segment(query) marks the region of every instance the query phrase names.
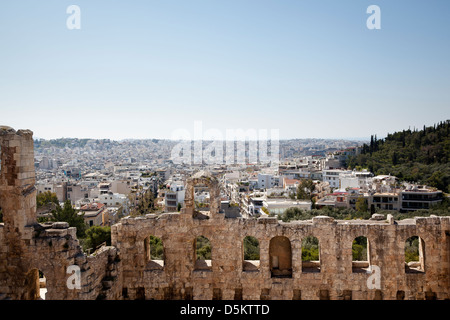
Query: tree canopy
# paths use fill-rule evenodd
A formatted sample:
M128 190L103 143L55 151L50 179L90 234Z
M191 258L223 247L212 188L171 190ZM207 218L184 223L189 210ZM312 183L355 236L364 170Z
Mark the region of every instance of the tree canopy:
M138 216L147 214L155 211L155 197L152 191L148 190L144 193L143 193L138 202L136 206L131 210L130 215L133 216ZM132 195L135 196L135 194Z
M111 245L111 227L107 226L93 226L86 230L85 235L86 233L86 238L83 244L83 247L87 249L90 248L95 249L103 243L104 243L105 241L107 246Z
M308 236L303 239L301 244L302 248L302 261L315 261L319 260L319 242L317 238L312 236Z
M355 238L352 243L352 255L353 261L367 261L367 238L363 236L358 236L360 237Z
M50 203L55 203L53 204L59 205L59 202L56 193L52 193L51 191L45 191L47 192L43 192L36 195L36 202L37 208L40 208Z
M149 238L150 252L150 256L152 260L164 260L164 249L162 241L160 238L154 236L150 236Z
M389 174L394 175L401 181L408 181L422 183L439 189L445 192L450 192L449 186L450 182L450 166L448 166L450 154L450 119L425 128L425 125L421 131L415 128L388 134L386 138L382 139L377 139L376 135L371 137L370 143L362 146L361 154L354 156L350 156L347 161L347 166L351 169L358 167L368 169L376 175Z
M78 210L74 209L69 199L64 202L64 206L62 207L58 205L55 210L52 211L52 215L51 220L54 221L63 221L68 222L70 227L77 227L77 237L84 237L87 226L84 220L83 215L78 214Z
M304 200L311 200L312 198L312 193L315 189L315 186L314 182L310 179L303 179L300 183L297 189L297 199Z
M210 260L211 258L211 244L208 238L207 238L203 236L199 236L196 240L196 253L197 259L204 260Z
M260 252L259 241L254 237L250 236L246 236L244 239L244 260L259 260L260 258Z
M367 212L368 210L368 205L367 201L364 197L360 197L356 200L355 207L358 212Z

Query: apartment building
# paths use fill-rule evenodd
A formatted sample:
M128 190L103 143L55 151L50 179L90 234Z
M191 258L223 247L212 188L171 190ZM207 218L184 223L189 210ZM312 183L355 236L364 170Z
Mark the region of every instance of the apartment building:
M347 208L351 208L356 210L356 203L359 198L364 198L365 202L368 206L368 208L370 208L368 203L369 201L369 195L370 194L361 192L360 187L355 187L357 188L351 188L347 189L346 199L345 199L347 204Z
M41 182L36 184L36 188L38 193L52 192L53 194L55 191L54 185L53 183L49 183Z
M368 201L368 205L369 207L372 211L376 209L389 210L400 210L400 206L399 195L398 193L375 193L369 197Z
M85 205L80 208L79 215L84 214L83 216L85 221L88 225L90 227L96 225L94 226L99 226L103 225L103 213L106 212L106 207L103 203L93 202L95 203L90 203Z
M362 171L349 171L341 172L339 175L340 185L340 189L345 190L343 189L352 188L358 188L368 183L368 182L373 175L370 171L364 170Z
M177 210L178 204L177 197L177 193L171 190L167 190L165 193L165 201L164 199L165 211L168 212L175 212L179 210Z
M104 194L108 194L110 191L111 187L111 183L109 182L103 182L98 184L99 193L99 197L100 196Z
M311 210L312 205L311 201L298 200L294 200L283 198L268 198L263 201L263 205L270 213L275 214L282 214L286 209L295 207L300 209L307 210Z
M285 177L284 179L283 177L283 189L288 192L296 192L299 185L300 185L301 181L297 179L290 179Z
M340 188L340 174L343 173L348 173L351 171L347 171L339 169L326 169L322 171L323 177L323 182L328 182L330 186L330 188Z
M185 193L184 185L180 182L175 182L170 185L170 189L165 191L164 200L165 211L168 212L174 212L178 211L178 204L182 205L184 203ZM205 197L204 199L203 197L201 202L206 202L206 190L205 192Z
M263 189L271 188L275 186L275 180L273 175L269 174L263 174L259 173L258 176L258 188Z
M399 192L400 203L400 211L407 212L412 210L427 209L442 202L443 198L443 192L439 190L428 188L424 186L416 186Z
M114 180L110 182L110 190L114 193L125 194L125 195L129 194L132 190L133 183L129 180Z
M126 206L127 200L127 199L126 195L117 193L114 193L110 191L108 193L104 193L100 195L99 194L98 201L109 207L115 207Z
M247 195L241 198L241 205L242 213L244 217L248 217L265 213L261 211L261 209L264 205L264 200L265 202L266 198L263 194L250 194L252 195Z

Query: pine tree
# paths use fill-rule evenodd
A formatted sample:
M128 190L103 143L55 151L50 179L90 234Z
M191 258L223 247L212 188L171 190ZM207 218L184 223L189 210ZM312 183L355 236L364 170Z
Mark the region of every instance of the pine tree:
M78 211L74 209L72 205L70 200L66 200L62 208L58 205L55 210L52 211L52 215L51 220L54 221L61 221L68 222L70 227L77 227L77 237L84 238L87 225L86 224L83 215L78 214Z

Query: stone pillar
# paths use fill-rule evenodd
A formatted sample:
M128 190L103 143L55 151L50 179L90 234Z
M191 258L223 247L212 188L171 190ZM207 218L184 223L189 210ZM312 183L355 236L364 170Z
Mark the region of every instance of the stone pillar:
M1 168L0 171L0 206L3 212L3 219L6 227L15 232L23 233L25 226L30 226L36 224L36 195L35 180L34 157L34 144L31 131L27 130L20 130L16 132L14 129L7 127L0 127Z
M3 214L3 239L7 254L3 269L6 282L2 286L5 294L14 299L35 299L35 293L29 293L35 278L30 278L28 261L29 257L28 247L32 239L36 223L36 197L34 163L34 150L32 132L28 130L21 130L17 131L8 127L0 127L0 154L1 158L0 177L0 204Z
M214 218L218 217L223 218L224 215L219 215L220 207L221 203L220 198L220 192L219 181L210 172L206 171L200 171L187 179L186 186L185 198L184 203L184 210L181 211L182 214L191 216L193 218L205 219ZM210 196L209 211L198 212L195 207L194 190L196 186L205 186L208 188Z

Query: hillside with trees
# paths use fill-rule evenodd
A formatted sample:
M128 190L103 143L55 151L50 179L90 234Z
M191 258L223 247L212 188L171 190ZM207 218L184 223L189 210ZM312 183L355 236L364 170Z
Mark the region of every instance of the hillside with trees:
M362 146L361 154L354 156L350 156L347 161L347 165L349 169L360 168L366 168L376 175L384 175L390 174L395 176L401 181L415 182L435 187L445 192L450 192L449 188L450 178L450 168L448 164L450 153L450 140L449 136L450 128L450 119L432 126L424 127L420 130L415 128L401 131L389 134L383 139L377 139L377 135L372 135L370 143Z

